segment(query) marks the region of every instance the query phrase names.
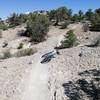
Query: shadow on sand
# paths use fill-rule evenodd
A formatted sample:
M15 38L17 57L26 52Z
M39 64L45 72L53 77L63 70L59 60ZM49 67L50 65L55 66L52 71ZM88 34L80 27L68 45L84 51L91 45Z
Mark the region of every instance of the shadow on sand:
M83 97L87 97L88 99L89 100L100 100L100 70L92 69L94 70L87 70L83 72L80 72L79 75L83 78L76 80L78 81L72 82L74 81L69 81L68 83L64 83L62 86L64 87L64 92L67 97L69 97L69 100L87 100L87 99Z

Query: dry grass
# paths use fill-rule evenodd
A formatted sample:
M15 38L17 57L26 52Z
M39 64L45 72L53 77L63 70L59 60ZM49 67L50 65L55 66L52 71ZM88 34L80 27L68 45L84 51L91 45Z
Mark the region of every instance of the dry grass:
M10 54L10 50L5 50L4 52L0 53L0 59L7 59L12 57L11 52Z
M35 48L26 48L28 49L23 49L18 51L14 56L17 57L28 56L32 55L37 52L37 49Z
M18 53L12 54L11 54L10 50L6 50L6 51L0 54L0 59L7 59L13 57L19 57L28 56L32 55L37 52L37 49L35 48L28 48L26 49L22 49L17 52Z
M2 30L0 30L0 38L2 38Z

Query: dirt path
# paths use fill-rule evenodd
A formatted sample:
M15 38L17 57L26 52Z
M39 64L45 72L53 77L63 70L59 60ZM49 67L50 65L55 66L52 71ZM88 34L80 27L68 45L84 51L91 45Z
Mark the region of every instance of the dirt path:
M35 66L31 72L29 76L28 82L27 82L26 86L26 90L23 96L22 100L49 100L49 96L48 92L49 94L48 89L48 78L49 80L48 76L49 74L48 70L48 66L40 63L41 62L38 62L34 65L31 66Z
M26 83L25 92L21 100L49 100L50 98L49 92L50 92L48 88L49 75L50 75L49 65L48 63L46 64L42 64L40 63L41 59L40 60L39 55L42 55L44 53L49 52L53 50L55 46L59 45L61 40L62 40L63 36L63 34L59 34L58 36L51 36L48 40L43 43L41 43L37 46L39 47L41 51L39 52L42 52L38 54L36 58L37 58L37 62L31 66L33 67L33 68L29 76L28 82Z

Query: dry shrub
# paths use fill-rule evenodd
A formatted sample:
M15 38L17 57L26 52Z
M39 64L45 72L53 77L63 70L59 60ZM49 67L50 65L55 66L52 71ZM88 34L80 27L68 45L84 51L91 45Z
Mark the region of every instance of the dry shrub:
M37 49L35 48L26 48L28 49L23 49L18 51L14 56L17 57L28 56L32 55L37 52Z
M10 50L7 50L3 52L0 54L0 59L7 59L12 57L11 52L10 54Z

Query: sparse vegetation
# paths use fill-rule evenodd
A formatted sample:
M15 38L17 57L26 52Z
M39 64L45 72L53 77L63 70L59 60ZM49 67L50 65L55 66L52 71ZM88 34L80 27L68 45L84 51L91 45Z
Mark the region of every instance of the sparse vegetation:
M18 14L14 13L9 16L11 17L8 17L7 22L9 24L8 28L12 28L22 24L26 22L28 18L27 19L27 15L23 14Z
M61 28L63 29L67 27L66 21L67 22L69 20L73 22L80 22L84 20L87 20L91 22L91 25L90 30L93 31L100 31L100 8L96 9L93 13L92 9L87 10L86 14L85 12L84 14L82 10L81 10L76 14L72 14L72 9L68 9L68 8L64 6L60 7L56 9L54 9L50 11L46 11L43 10L39 12L37 11L35 11L26 15L27 14L24 14L20 13L22 14L13 13L10 15L6 21L7 22L6 25L2 19L0 19L0 29L5 30L9 29L7 28L12 28L22 24L25 23L27 23L27 35L25 32L25 35L31 36L33 40L33 41L40 42L44 40L44 36L42 35L43 37L40 36L40 35L45 33L46 34L48 26L48 20L50 20L50 23L55 25L59 25L59 22L65 22L62 26ZM33 39L36 37L38 37L38 39ZM44 20L44 23L41 22ZM45 16L43 13L45 12ZM40 31L38 30L39 28L40 30ZM38 35L36 34L39 33ZM44 27L45 25L45 29ZM42 38L39 38L40 37Z
M28 56L32 55L37 52L37 49L35 48L28 48L26 49L22 49L17 52L18 53L12 54L11 54L10 50L7 50L3 52L0 56L0 59L7 59L13 57L19 57Z
M72 9L68 9L67 7L64 6L60 7L56 9L54 9L50 11L45 11L43 10L39 12L37 11L35 11L26 15L27 14L24 14L20 13L22 14L13 13L9 16L7 20L7 24L6 25L2 19L0 19L0 29L6 30L6 29L14 27L22 24L27 22L27 20L29 25L26 26L30 27L28 26L32 27L33 22L32 24L33 20L34 21L36 21L36 19L39 19L39 18L39 17L43 16L48 16L48 20L49 19L51 24L58 25L59 25L59 22L65 21L65 24L67 20L69 20L75 22L79 22L85 20L89 20L92 24L92 26L90 28L91 31L100 31L100 8L96 9L93 13L92 9L88 9L86 13L82 13L84 12L82 10L78 10L80 11L76 14L72 14ZM62 29L64 26L64 29L66 25L64 25L66 24L62 25ZM42 14L45 12L46 12L45 15ZM35 23L36 22L34 22L35 25L37 23L39 22L37 22ZM36 25L35 30L37 26L38 25ZM29 32L28 30L29 34L32 34ZM39 28L41 26L40 24ZM40 17L40 19L40 21L41 19Z

